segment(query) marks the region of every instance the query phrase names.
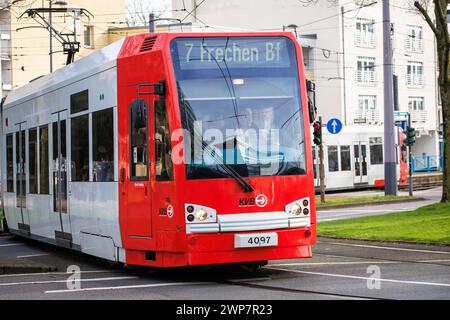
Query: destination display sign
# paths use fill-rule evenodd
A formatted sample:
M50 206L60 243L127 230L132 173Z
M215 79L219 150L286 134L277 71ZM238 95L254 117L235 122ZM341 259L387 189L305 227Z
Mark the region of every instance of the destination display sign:
M259 67L268 68L287 68L291 66L291 58L295 58L292 41L284 37L270 38L265 37L251 38L236 37L210 38L190 38L176 39L172 45L172 50L176 50L179 61L174 61L179 63L181 70L218 68L218 63L222 69L225 65L229 68L255 68Z

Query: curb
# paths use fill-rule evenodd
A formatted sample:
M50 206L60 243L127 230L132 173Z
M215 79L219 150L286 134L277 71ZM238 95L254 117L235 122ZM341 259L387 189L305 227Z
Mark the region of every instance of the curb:
M365 202L357 202L345 204L332 204L326 205L328 204L317 206L316 204L316 210L319 211L325 211L334 209L349 208L358 207L362 207L374 205L394 204L397 203L405 203L422 201L426 201L430 200L425 198L419 197L415 197L417 198L402 199L386 200L377 201Z
M319 235L317 236L318 240L317 243L319 243L319 238L326 239L334 240L355 241L368 242L384 244L395 244L416 245L428 246L443 247L450 247L450 244L443 243L423 242L418 242L402 240L387 240L373 239L351 238L340 237L324 236ZM325 242L322 243L326 243L326 240Z

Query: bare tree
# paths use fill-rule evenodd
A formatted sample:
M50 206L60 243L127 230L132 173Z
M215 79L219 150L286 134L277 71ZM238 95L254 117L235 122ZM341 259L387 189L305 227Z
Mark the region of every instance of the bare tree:
M149 17L150 13L154 13L156 18L160 18L162 17L166 18L170 18L170 1L166 1L134 0L127 0L127 25L131 27L140 26L144 26L149 25Z
M423 17L435 35L437 47L437 51L439 70L438 84L441 97L443 120L444 154L443 183L443 190L441 202L449 202L450 182L450 99L449 66L450 41L449 36L447 16L447 6L450 1L446 0L424 0L422 1L415 1L414 5Z

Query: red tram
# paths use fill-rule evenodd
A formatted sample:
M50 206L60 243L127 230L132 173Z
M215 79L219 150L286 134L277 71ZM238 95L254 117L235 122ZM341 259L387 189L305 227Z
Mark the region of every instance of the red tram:
M230 263L263 262L268 260L312 257L311 247L316 243L313 171L309 126L310 114L300 46L290 33L167 33L163 34L144 34L127 38L12 92L2 107L2 182L5 213L10 231L15 234L71 248L106 259L131 265L166 267Z

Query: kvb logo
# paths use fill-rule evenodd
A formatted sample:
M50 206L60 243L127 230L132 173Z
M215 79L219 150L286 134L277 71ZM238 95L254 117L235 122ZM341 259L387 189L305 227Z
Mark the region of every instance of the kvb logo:
M257 196L255 200L257 206L261 208L265 207L268 203L268 199L267 198L264 194L261 194Z

